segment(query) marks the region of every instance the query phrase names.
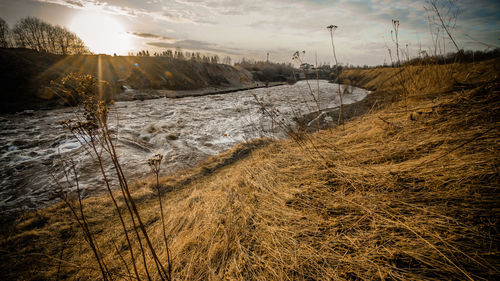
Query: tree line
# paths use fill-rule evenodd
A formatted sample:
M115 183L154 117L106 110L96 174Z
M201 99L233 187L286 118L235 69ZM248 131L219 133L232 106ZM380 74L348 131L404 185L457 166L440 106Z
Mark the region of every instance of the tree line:
M7 48L26 48L41 52L66 55L75 54L89 54L91 53L82 40L74 33L64 27L51 25L35 17L27 17L18 21L11 30L7 23L0 17L0 47Z
M157 57L165 57L175 59L188 60L200 62L220 64L219 63L231 65L232 61L231 57L227 56L221 59L218 55L202 54L199 52L187 52L189 51L184 52L179 47L174 50L168 50L160 52L156 52L150 53L149 50L142 50L136 53L129 53L129 56L134 56L148 57L152 56Z
M291 63L276 63L268 61L259 61L251 60L244 58L239 62L235 63L235 66L239 66L249 71L253 74L254 78L263 81L286 81L290 80L294 77L294 73L295 69Z

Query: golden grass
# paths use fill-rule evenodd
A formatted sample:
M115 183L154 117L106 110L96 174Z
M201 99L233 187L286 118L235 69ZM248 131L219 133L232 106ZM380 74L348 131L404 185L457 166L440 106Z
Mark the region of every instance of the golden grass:
M500 274L498 226L499 210L499 133L500 86L496 60L478 64L405 68L403 81L395 76L397 69L349 70L343 74L343 80L375 90L373 97L385 97L371 112L347 122L344 129L336 128L305 135L300 143L291 140L273 141L259 140L238 146L206 161L195 169L161 179L165 193L163 199L166 224L175 280L448 280L491 280ZM100 271L81 233L65 206L61 204L23 217L1 241L1 271L7 279L30 280L50 279L99 280ZM108 197L92 197L84 201L90 224L107 263L117 280L127 279L126 272L113 243L125 259L129 260L121 227ZM159 209L152 179L137 181L133 189L141 214L160 257L166 259ZM399 96L403 83L411 90L406 108ZM138 257L138 270L144 275L143 266Z

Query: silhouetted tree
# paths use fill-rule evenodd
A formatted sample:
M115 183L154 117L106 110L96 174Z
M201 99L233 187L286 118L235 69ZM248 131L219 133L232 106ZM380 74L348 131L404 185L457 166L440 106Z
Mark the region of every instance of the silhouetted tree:
M242 58L241 62L235 63L235 66L240 66L247 70L252 72L255 78L261 81L285 81L293 76L294 68L289 62L288 64L282 63L276 63L264 61L257 61L245 58Z
M70 54L89 54L90 52L81 39L75 34L63 27L51 25L34 17L28 17L23 19L22 19L17 23L12 31L16 47L29 48L41 52L46 52L65 55Z
M9 28L7 23L1 17L0 20L0 47L6 48L9 47Z
M177 47L175 51L175 58L180 59L184 59L184 57L182 49L179 47Z
M222 63L224 64L231 65L231 57L229 56L227 56L224 58Z
M211 57L211 63L218 64L219 60L219 56L217 55L215 55Z

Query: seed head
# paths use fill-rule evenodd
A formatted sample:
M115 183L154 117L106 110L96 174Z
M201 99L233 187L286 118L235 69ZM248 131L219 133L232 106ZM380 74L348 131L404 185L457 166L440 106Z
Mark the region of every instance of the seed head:
M331 32L335 31L338 27L339 26L334 25L331 25L327 26L327 29Z

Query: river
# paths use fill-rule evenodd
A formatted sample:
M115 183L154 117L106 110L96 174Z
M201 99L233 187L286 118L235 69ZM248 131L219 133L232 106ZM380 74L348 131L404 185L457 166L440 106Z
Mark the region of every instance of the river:
M146 163L155 153L165 154L162 171L169 173L194 166L200 161L230 148L240 142L260 137L283 137L283 133L273 126L273 122L262 106L268 110L277 109L281 118L292 121L293 117L317 110L317 104L311 96L309 88L317 95L317 81L301 81L293 85L287 85L243 91L233 93L174 99L165 98L140 101L115 102L110 108L109 122L111 126L118 129L118 153L128 179L147 176L150 170ZM60 157L73 159L77 166L84 197L104 191L102 177L92 159L76 139L60 123L75 117L75 108L29 111L6 115L0 115L0 217L45 206L59 200L56 192L57 186L51 174L59 181L63 182L63 173L58 170ZM338 107L337 85L319 80L319 104L321 109ZM367 91L356 88L344 96L344 104L360 101L367 95ZM111 165L107 164L107 169L111 169Z

